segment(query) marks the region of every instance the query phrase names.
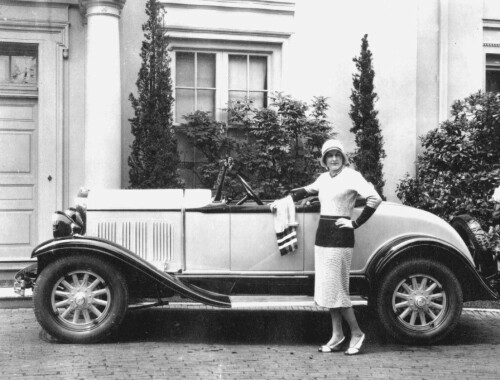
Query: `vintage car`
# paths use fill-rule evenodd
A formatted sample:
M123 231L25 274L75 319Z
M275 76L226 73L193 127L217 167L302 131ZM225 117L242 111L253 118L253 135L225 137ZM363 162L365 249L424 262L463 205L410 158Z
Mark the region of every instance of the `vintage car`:
M242 177L236 174L247 194L239 202L221 199L222 179L216 194L204 189L168 190L105 190L91 189L83 200L86 206L55 213L54 238L37 246L31 255L37 263L17 273L15 288L19 294L32 287L35 315L43 329L58 340L76 343L89 343L101 340L117 330L128 309L138 305L162 305L179 298L226 309L266 294L265 299L312 299L314 286L314 242L320 206L315 196L296 203L298 249L285 255L280 254L269 201L262 201ZM383 202L370 221L357 230L350 279L350 294L366 299L369 308L373 308L386 332L397 340L414 344L436 342L451 332L458 323L464 301L498 299L497 262L482 239L477 222L466 216L456 218L451 225L430 213L395 203ZM354 211L354 218L359 214L363 203L362 198Z

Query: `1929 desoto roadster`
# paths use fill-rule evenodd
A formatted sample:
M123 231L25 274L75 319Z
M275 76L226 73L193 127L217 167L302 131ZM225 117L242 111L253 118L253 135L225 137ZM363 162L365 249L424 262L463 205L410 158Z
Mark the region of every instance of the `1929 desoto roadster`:
M157 305L179 297L212 306L226 308L242 299L251 300L252 296L269 295L285 297L312 296L314 279L314 242L320 206L314 197L296 203L298 249L281 256L277 243L269 201L262 202L245 180L238 175L246 194L239 202L221 199L221 185L213 198L210 190L90 190L85 200L86 209L79 207L54 214L54 238L37 246L32 254L37 263L16 274L16 292L21 293L32 286L35 315L43 329L59 340L77 343L98 342L118 329L129 307L146 299L155 299ZM357 230L350 279L350 294L365 298L389 335L403 342L428 343L442 339L457 325L464 301L498 299L497 262L482 240L476 222L467 216L455 218L451 225L430 213L394 203L383 202L370 221ZM362 208L356 207L354 219Z

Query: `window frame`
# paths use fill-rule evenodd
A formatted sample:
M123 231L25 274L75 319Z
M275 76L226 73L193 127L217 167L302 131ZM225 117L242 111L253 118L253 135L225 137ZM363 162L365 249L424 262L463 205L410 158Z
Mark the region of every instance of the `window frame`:
M175 68L176 64L176 56L177 52L188 53L194 53L194 84L192 87L186 86L178 86L176 82L177 75L176 74L176 70L172 69L173 87L173 93L175 99L177 89L194 90L195 111L197 109L198 97L198 90L213 90L215 95L214 96L214 113L217 114L217 91L218 93L217 85L218 67L217 60L218 62L218 57L216 52L206 51L184 50L176 50L173 54L172 62L174 62L172 66ZM215 61L215 87L211 88L198 86L198 54L215 54ZM174 104L173 116L175 122L177 119L176 111L176 107ZM173 124L179 124L177 121Z
M229 76L230 72L229 65L229 56L245 56L246 72L246 80L245 87L246 98L251 98L250 94L253 92L264 93L265 101L263 102L267 105L269 101L269 56L267 55L258 54L236 53L228 53L226 58L227 58L228 69L227 74L228 83L227 94L227 100L226 105L229 101L230 95L229 95L231 91L238 92L243 92L240 89L230 88L229 83ZM251 57L263 57L267 58L266 63L266 79L265 77L266 88L262 90L251 90L250 79L251 68L250 70L251 62Z
M229 96L229 55L263 56L267 57L267 97L269 103L269 94L280 88L281 80L281 64L282 44L276 44L248 43L243 46L237 43L206 41L197 42L184 40L186 41L171 41L171 69L173 81L173 91L174 99L176 96L176 52L214 53L216 56L215 62L216 66L215 70L216 74L215 112L214 117L216 121L224 122L228 122L227 107ZM174 107L173 114L174 125L179 126L182 122L177 122L176 107Z
M38 45L33 43L24 43L0 41L0 55L8 57L8 81L0 81L0 87L10 87L31 88L35 89L38 88L39 78L40 74L39 69L39 53ZM14 57L25 57L35 59L34 70L34 82L16 82L12 80L12 66Z
M500 58L500 49L497 51L486 51L484 55L484 63L485 61L484 68L484 92L488 91L487 89L488 81L487 83L487 78L488 72L494 71L500 73L500 63L498 64L493 64L495 65L488 64L488 61L487 56L490 55L494 55ZM500 87L498 91L499 93L500 91ZM499 83L500 85L500 80Z

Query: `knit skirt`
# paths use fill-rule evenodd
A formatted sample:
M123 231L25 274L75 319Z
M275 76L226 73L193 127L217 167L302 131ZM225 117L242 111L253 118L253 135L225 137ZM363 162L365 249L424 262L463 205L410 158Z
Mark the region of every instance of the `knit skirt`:
M349 275L353 250L351 247L334 248L330 247L324 247L315 245L315 286L314 299L317 305L328 308L346 308L352 306L349 295Z

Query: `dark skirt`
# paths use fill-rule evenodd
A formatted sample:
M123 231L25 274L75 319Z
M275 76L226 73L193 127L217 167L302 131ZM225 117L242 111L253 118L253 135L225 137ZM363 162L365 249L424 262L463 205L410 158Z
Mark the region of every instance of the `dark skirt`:
M354 229L350 228L340 228L335 224L337 220L341 218L350 219L350 217L340 216L327 216L321 215L320 218L316 234L316 240L315 245L321 247L328 247L332 248L336 247L341 248L350 248L354 247Z

